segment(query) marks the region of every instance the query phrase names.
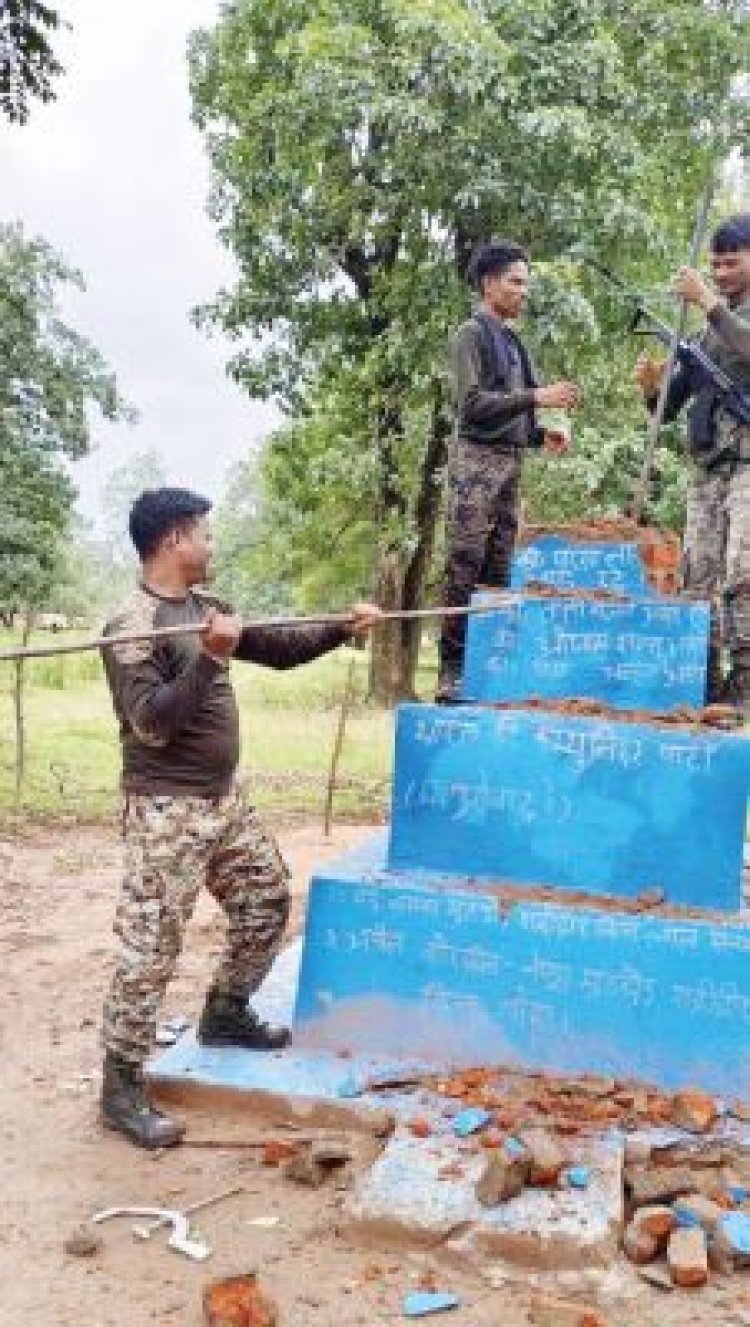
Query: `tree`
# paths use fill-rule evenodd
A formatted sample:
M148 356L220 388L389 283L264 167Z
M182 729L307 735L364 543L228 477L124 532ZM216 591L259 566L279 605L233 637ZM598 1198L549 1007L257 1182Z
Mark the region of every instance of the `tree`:
M290 608L291 596L284 559L280 557L270 510L263 501L257 455L252 453L243 461L236 465L230 475L225 494L217 507L214 520L215 572L212 589L229 601L237 611L250 615L277 613Z
M0 0L0 107L8 119L22 124L27 121L30 109L30 99L35 97L46 103L55 98L53 80L63 72L50 44L49 35L60 27L60 19L57 11L40 0Z
M20 225L0 225L0 610L7 616L23 609L25 616L24 632L27 636L32 612L46 604L60 570L62 544L69 528L74 494L66 463L85 454L90 444L90 406L97 406L105 418L114 419L130 415L118 393L115 380L96 349L60 319L57 303L59 288L69 282L81 287L81 279L43 240L26 240ZM15 704L17 732L17 783L19 790L23 771L22 667L16 669Z
M671 0L657 8L643 0L623 7L612 0L323 0L236 0L212 31L195 34L190 54L195 119L206 135L213 168L212 214L239 264L238 283L201 314L240 342L231 370L253 395L273 395L292 418L291 430L272 447L271 469L313 450L322 462L312 473L354 477L335 512L330 494L306 490L330 533L355 530L359 513L377 536L371 548L370 580L381 603L409 608L422 601L433 547L448 433L439 373L448 332L469 307L463 278L474 243L501 230L529 242L536 260L535 333L549 373L601 367L623 349L623 334L602 345L621 315L608 295L594 293L566 252L583 239L605 259L616 255L633 276L652 275L654 263L684 253L698 194L709 169L748 130L747 105L733 89L744 61L742 0L709 7L700 0ZM396 627L373 653L373 692L381 699L409 693L415 656L415 631ZM598 373L604 386L587 408L590 427L611 420L623 393Z

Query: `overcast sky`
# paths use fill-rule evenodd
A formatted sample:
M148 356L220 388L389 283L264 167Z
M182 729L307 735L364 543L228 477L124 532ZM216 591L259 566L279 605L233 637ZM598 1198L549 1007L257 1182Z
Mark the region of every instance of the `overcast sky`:
M60 0L59 8L73 28L55 43L67 73L58 81L58 100L47 106L35 104L28 124L22 128L0 125L0 211L4 220L21 219L29 233L41 234L84 274L87 294L66 301L65 316L101 349L141 418L135 428L95 423L95 454L75 467L82 511L95 518L102 482L109 470L136 453L155 449L162 455L169 479L218 496L229 466L260 441L275 421L272 407L249 401L227 378L223 367L231 352L226 342L208 339L190 324L187 312L231 278L231 264L205 213L208 175L201 139L190 122L185 53L187 35L195 26L210 25L218 13L219 0L129 0L125 5L96 0Z

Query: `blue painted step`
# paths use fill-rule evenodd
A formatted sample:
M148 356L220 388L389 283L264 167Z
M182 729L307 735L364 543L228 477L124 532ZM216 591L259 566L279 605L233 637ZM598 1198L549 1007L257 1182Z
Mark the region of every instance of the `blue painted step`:
M638 544L625 542L577 543L557 535L540 536L527 546L518 550L513 559L510 588L521 588L531 582L539 582L562 589L583 588L612 590L624 594L649 597L653 592L648 580Z
M659 887L670 902L735 911L740 908L744 827L750 776L750 744L744 737L721 732L563 716L553 712L411 705L398 709L389 865L393 870L426 869L629 897Z
M336 1052L408 1057L445 1064L510 1063L567 1073L592 1072L641 1077L669 1088L695 1083L718 1094L750 1096L750 925L744 916L726 923L707 918L647 916L545 903L516 903L504 908L486 886L418 870L390 874L384 868L384 843L375 839L368 847L320 870L312 882L295 1016L295 1046L309 1044Z
M473 597L476 603L498 602L497 612L469 618L462 698L475 701L524 700L533 695L552 700L573 696L599 699L616 708L667 710L680 705L703 706L705 698L709 621L709 605L664 598L633 598L622 601L605 601L575 597L539 597L518 592L511 594L484 592Z

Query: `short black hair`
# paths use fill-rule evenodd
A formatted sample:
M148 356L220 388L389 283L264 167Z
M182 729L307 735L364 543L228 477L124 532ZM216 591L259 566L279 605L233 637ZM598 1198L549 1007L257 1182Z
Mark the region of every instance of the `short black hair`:
M517 262L529 263L529 252L514 241L500 239L481 246L474 252L469 265L469 278L472 285L480 290L483 279L489 275L498 275Z
M732 215L719 225L712 236L711 247L712 252L720 254L736 252L745 249L750 249L750 212Z
M140 558L144 559L153 555L162 539L174 529L206 515L210 510L212 504L208 499L189 490L175 486L143 491L133 504L129 519L129 530L132 541Z

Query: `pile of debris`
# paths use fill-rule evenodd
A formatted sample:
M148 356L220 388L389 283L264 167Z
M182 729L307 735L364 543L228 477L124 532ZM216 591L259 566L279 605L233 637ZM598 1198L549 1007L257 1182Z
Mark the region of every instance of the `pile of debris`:
M526 709L544 711L576 717L588 717L623 723L640 724L646 723L658 726L687 728L696 731L710 729L729 731L743 727L742 712L732 705L716 703L699 708L683 705L664 711L617 709L600 701L584 697L571 697L558 700L531 695L523 701L495 701L488 704L490 708L501 710L510 709Z

